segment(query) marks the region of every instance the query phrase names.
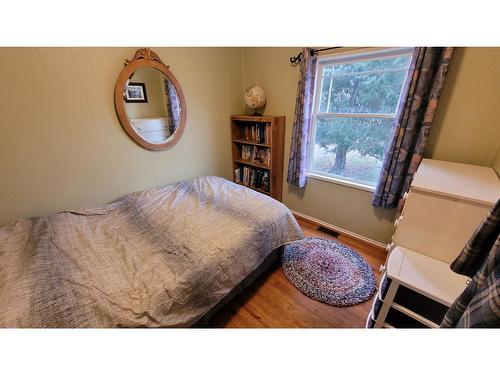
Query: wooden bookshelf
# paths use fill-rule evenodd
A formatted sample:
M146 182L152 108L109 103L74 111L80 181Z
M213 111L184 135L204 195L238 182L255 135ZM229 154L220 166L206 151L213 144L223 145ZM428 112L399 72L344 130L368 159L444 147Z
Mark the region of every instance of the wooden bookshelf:
M231 123L231 132L233 177L233 181L239 184L268 195L279 201L282 201L283 173L284 143L285 125L285 116L258 116L234 115L230 117ZM266 181L265 177L260 179L267 171L268 179L268 188L264 185L257 183L257 186L249 186L244 183L240 172L240 182L237 181L235 172L238 168L242 172L244 167L258 172L252 172L260 177L254 180L261 182ZM249 158L243 158L242 151L243 146L252 151L255 149L259 155L267 155L268 164ZM256 129L252 134L251 128Z

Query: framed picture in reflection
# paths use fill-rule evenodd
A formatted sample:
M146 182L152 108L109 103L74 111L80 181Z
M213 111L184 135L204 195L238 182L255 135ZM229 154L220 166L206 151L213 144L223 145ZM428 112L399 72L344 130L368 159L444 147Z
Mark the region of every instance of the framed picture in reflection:
M148 103L147 97L146 88L144 83L133 82L129 82L126 87L125 94L125 103Z

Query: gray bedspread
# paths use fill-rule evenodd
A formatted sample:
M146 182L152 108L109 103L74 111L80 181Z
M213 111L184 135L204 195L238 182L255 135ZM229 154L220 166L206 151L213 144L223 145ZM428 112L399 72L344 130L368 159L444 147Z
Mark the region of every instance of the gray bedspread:
M0 327L184 327L192 325L259 265L274 248L303 237L302 232L289 210L282 204L266 196L218 177L202 177L128 195L112 203L90 209L61 212L51 216L22 219L0 228Z

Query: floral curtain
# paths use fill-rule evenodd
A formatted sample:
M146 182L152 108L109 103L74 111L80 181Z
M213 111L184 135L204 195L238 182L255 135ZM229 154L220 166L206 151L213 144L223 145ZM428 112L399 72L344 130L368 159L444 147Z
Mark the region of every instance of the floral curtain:
M167 104L168 114L170 121L170 134L173 134L179 125L181 112L180 102L174 84L168 79L164 79L165 87L165 92L167 100Z
M405 99L400 102L394 127L392 140L386 153L376 189L372 199L372 204L377 207L392 208L400 204L402 195L408 190L414 175L422 159L423 152L428 138L435 112L437 107L453 52L453 48L447 47L424 47L415 49L410 68L409 78L404 89Z
M314 87L316 67L317 56L313 54L311 49L305 48L302 52L302 56L300 64L300 76L297 89L297 94L292 134L287 181L291 184L295 185L299 187L304 187L306 183L306 176L308 148L313 108Z

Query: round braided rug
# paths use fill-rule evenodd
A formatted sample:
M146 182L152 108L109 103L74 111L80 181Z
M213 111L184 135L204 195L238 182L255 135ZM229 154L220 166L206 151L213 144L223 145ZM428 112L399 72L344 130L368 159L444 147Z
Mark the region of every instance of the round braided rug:
M367 262L355 251L337 241L314 237L308 237L285 246L282 257L283 270L287 278L304 294L314 299L336 306L349 306L363 302L370 298L376 289L376 282L374 274Z

